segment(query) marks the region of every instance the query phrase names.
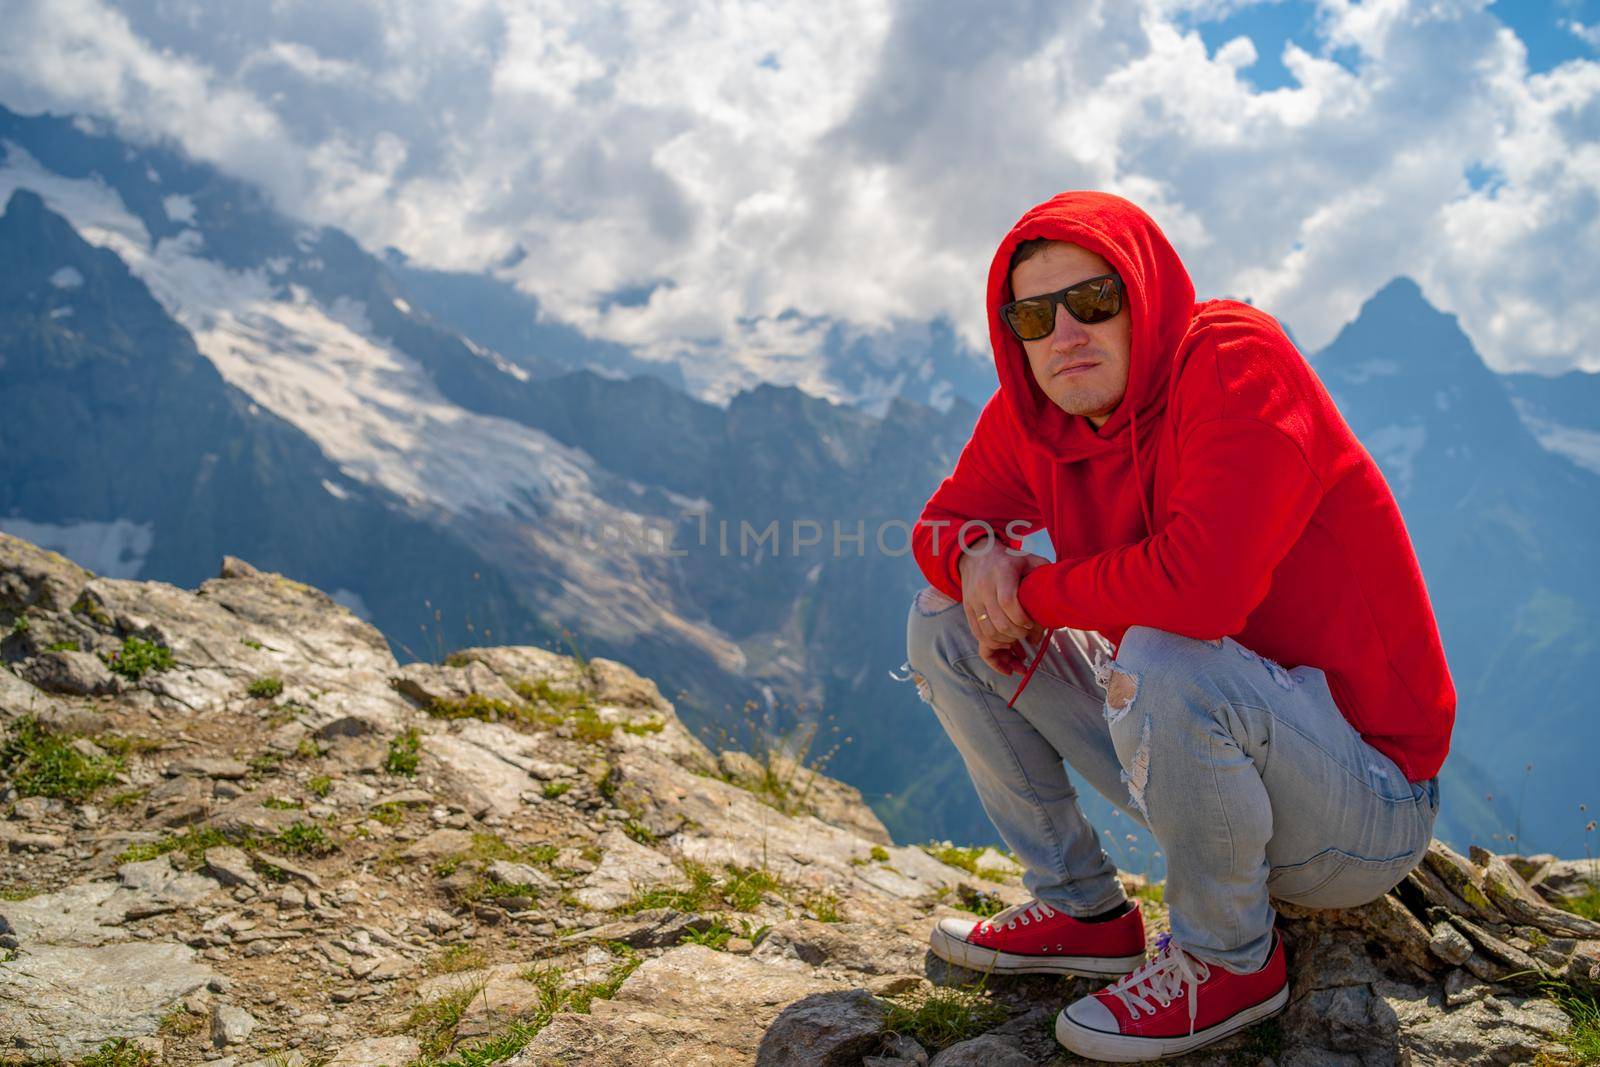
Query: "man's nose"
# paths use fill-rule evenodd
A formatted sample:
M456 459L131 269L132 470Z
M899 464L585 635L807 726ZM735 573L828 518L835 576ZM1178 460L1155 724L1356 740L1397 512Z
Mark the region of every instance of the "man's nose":
M1090 339L1089 333L1082 324L1069 313L1064 305L1058 304L1056 308L1056 317L1051 339L1052 347L1063 349L1079 347Z

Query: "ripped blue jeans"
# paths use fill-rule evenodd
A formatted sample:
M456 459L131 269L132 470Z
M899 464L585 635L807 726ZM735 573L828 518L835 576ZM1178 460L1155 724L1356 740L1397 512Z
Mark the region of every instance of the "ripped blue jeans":
M1005 706L1020 678L997 673L983 661L959 603L929 586L917 595L908 619L908 662L918 688L959 750L983 805L1002 839L1025 866L1024 886L1032 895L1073 916L1090 915L1113 907L1125 897L1114 866L1080 809L1063 761L1151 834L1167 856L1166 888L1174 941L1206 961L1243 973L1263 966L1270 948L1275 898L1312 907L1352 907L1380 897L1420 861L1430 840L1439 802L1437 778L1411 783L1392 760L1366 743L1339 713L1322 670L1304 665L1289 671L1229 638L1206 642L1139 625L1128 629L1114 659L1106 639L1091 631L1059 629L1030 683L1012 709Z

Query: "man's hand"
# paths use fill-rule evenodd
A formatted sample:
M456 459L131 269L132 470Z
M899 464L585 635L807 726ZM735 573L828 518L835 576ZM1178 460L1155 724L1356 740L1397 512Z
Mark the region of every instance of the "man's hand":
M1017 595L1021 580L1026 574L1050 561L1034 553L1013 554L996 542L990 541L986 552L980 543L964 551L958 565L962 581L963 606L969 626L979 642L981 658L994 669L1007 675L1022 672L1026 667L1026 654L1016 645L1019 640L1039 640L1044 630L1031 619L1021 605Z

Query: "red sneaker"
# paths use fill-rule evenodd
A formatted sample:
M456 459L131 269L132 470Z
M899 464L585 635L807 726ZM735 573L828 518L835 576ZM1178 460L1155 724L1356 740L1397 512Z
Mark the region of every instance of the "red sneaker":
M1141 910L1135 901L1125 913L1113 919L1092 923L1080 921L1064 914L1041 901L1032 900L1005 910L987 920L973 921L944 918L935 926L930 939L932 951L945 961L976 970L1009 973L1073 974L1090 976L1123 975L1138 967L1145 957L1145 936Z
M1102 1061L1137 1062L1178 1055L1223 1038L1280 1011L1286 1004L1289 996L1283 943L1276 931L1268 962L1258 971L1238 975L1218 966L1211 966L1179 949L1165 933L1158 937L1158 954L1142 967L1099 992L1075 1001L1058 1015L1055 1034L1062 1045L1081 1056Z

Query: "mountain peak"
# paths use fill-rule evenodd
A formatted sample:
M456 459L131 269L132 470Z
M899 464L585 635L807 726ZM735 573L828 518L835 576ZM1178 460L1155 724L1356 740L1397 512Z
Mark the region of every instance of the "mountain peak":
M1369 301L1382 301L1386 302L1405 301L1424 304L1431 308L1417 281L1405 275L1397 275L1381 286Z
M45 210L43 199L34 190L18 187L13 192L6 205L3 215L10 216L14 213L24 217L43 214Z
M7 239L20 242L19 248L34 248L36 254L46 249L74 249L74 255L82 250L83 243L69 221L50 208L39 193L24 187L18 187L13 192L0 215L0 233L11 235ZM8 260L8 265L13 268L18 266L17 260Z

